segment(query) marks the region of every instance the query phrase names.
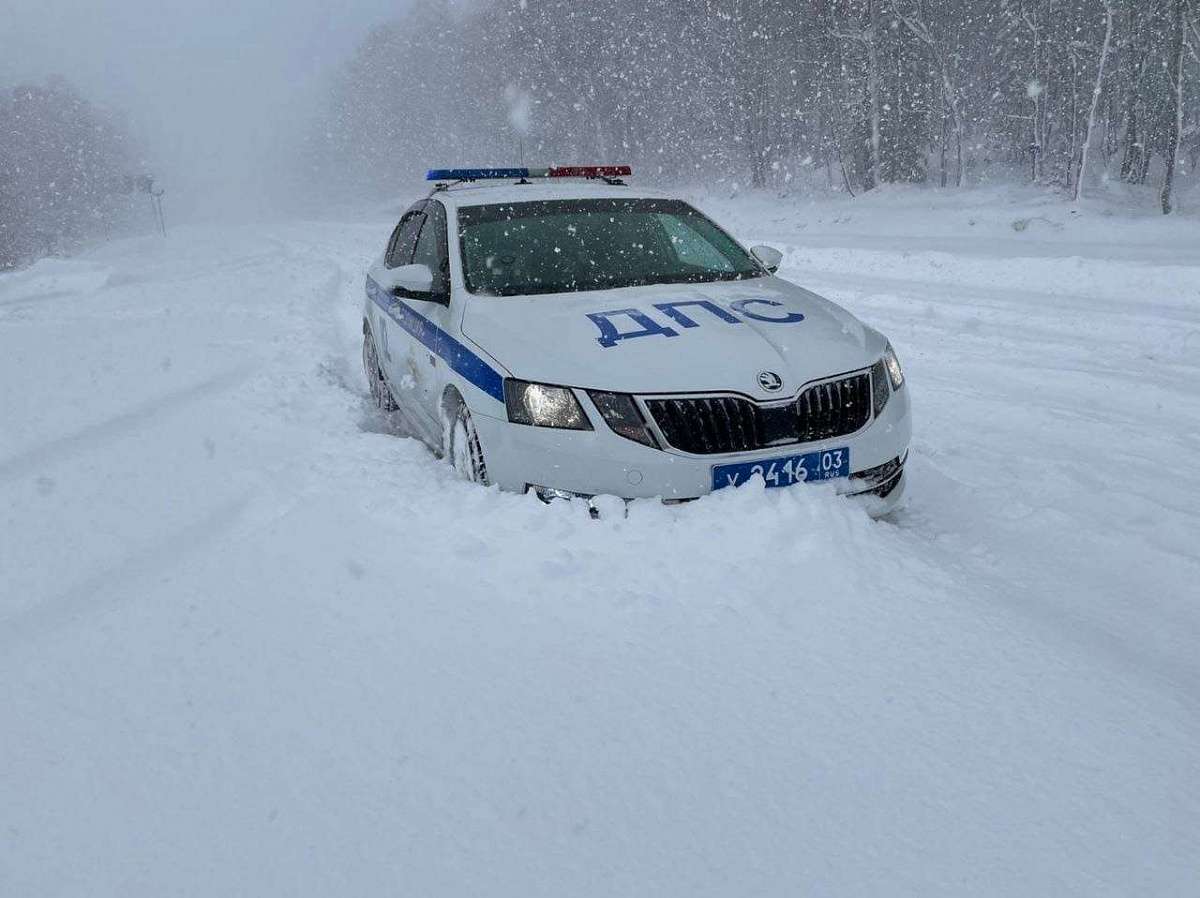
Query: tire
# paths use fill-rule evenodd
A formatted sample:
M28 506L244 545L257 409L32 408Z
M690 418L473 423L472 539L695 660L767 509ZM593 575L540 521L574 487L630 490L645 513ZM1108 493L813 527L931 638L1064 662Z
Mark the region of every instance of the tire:
M372 334L369 327L364 323L363 360L364 369L373 403L381 412L393 412L397 410L398 406L385 379L379 361Z
M478 434L465 403L459 400L448 419L445 431L446 437L445 456L455 470L463 479L488 486L487 468Z

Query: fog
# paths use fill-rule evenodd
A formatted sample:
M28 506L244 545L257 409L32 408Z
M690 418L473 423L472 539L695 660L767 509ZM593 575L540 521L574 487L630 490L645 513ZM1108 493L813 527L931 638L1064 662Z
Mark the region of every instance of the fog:
M271 213L289 204L292 180L285 176L296 162L295 144L308 126L327 77L374 25L405 7L394 0L344 0L335 5L317 0L290 0L285 4L259 0L122 0L94 3L78 0L5 0L0 29L0 84L5 88L57 74L66 77L90 100L109 105L122 114L147 155L146 167L167 191L167 214L173 218L241 217Z
M995 183L1026 184L1073 201L1116 188L1167 213L1192 207L1200 161L1200 94L1196 88L1200 30L1184 4L1049 0L1014 5L985 0L854 0L833 4L777 0L591 0L348 0L347 4L128 0L93 6L68 0L11 0L0 24L0 270L50 255L66 255L152 225L137 176L151 174L165 191L166 223L272 217L392 199L430 166L629 163L641 181L735 192L746 188L804 195L864 193L894 183L966 188Z

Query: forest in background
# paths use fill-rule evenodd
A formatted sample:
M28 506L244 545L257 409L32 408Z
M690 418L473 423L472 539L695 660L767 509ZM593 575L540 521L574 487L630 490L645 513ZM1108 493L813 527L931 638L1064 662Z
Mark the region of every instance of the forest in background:
M43 84L23 84L0 94L0 270L17 267L44 256L70 254L91 241L118 234L134 221L145 222L145 209L135 213L135 193L139 189L140 161L124 120L87 100L67 80L52 77Z
M1024 179L1072 198L1103 178L1154 193L1164 212L1176 208L1178 180L1200 184L1200 0L534 0L416 0L397 19L375 28L331 77L307 139L277 155L252 161L309 209L322 202L353 202L393 193L432 166L628 162L648 181L684 185L701 181L739 187L860 193L885 183L927 183L949 186ZM98 239L155 226L145 155L122 115L92 102L63 78L0 89L0 270L44 256L70 253ZM164 182L195 172L162 171Z
M678 183L702 176L753 187L785 187L797 182L857 193L885 183L916 182L961 185L995 177L1022 178L1075 195L1096 173L1158 190L1164 212L1172 210L1176 172L1194 173L1200 164L1200 31L1196 0L675 0L484 0L466 10L448 0L428 0L371 33L335 78L327 106L306 148L308 175L329 192L342 196L384 191L432 166L572 162L630 162L640 173Z

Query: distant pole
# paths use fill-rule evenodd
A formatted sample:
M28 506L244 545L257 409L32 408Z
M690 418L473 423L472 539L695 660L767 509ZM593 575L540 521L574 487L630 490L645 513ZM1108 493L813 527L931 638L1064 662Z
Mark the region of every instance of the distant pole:
M163 211L162 198L165 192L161 187L156 191L152 191L150 194L155 211L161 237L166 237L165 221Z
M145 193L149 196L155 221L161 236L166 236L162 204L162 197L165 192L164 188L155 188L153 175L139 175L135 180L135 185L139 192Z

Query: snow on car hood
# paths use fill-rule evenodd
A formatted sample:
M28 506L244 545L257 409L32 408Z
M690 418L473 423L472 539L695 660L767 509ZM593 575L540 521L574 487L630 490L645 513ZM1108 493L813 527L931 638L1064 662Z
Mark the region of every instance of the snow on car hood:
M461 332L520 379L630 393L734 391L764 399L788 396L808 381L869 366L883 354L884 338L843 309L805 289L771 276L747 281L665 285L524 297L471 296L465 310ZM768 392L758 381L763 371L780 375L782 388Z

